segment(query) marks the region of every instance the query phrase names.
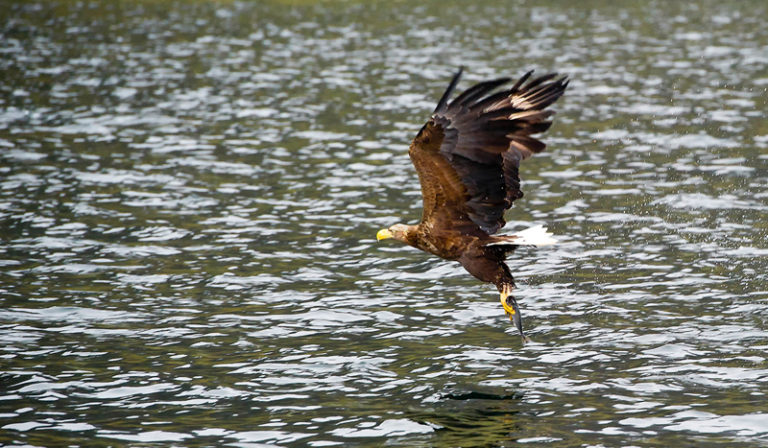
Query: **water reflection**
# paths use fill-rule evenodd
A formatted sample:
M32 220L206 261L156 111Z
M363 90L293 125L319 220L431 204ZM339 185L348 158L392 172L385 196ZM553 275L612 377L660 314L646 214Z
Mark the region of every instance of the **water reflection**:
M408 446L603 445L760 444L768 440L765 407L767 368L765 211L768 135L764 117L768 36L762 24L766 6L758 2L638 5L595 2L565 7L560 4L399 5L388 3L302 5L188 2L121 4L16 2L9 7L1 29L0 176L0 443L10 445L130 444L332 446ZM404 248L375 245L375 230L420 213L419 183L404 151L458 64L468 66L468 80L554 68L575 79L547 137L550 149L524 166L525 196L508 217L510 231L534 222L548 225L562 240L554 249L517 251L509 263L520 284L519 296L534 343L523 347L498 306L496 293L468 277L459 266Z

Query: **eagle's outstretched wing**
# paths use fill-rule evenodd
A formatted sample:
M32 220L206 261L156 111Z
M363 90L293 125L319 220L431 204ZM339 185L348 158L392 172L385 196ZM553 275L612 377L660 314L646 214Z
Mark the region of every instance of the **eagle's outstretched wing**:
M454 77L431 117L411 143L409 154L418 173L422 189L423 203L422 226L437 230L457 230L463 233L475 233L479 230L492 235L505 225L504 211L510 208L513 201L523 196L518 173L519 162L544 149L546 144L530 136L547 130L552 123L548 119L554 112L545 109L560 97L568 84L568 78L550 74L528 80L533 72L527 72L512 88L492 93L511 79L505 78L478 83L449 102L449 98L461 75L461 69Z

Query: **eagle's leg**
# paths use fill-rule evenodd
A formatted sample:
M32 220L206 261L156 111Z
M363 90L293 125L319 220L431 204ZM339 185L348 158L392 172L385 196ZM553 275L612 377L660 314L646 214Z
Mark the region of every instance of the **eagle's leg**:
M524 342L530 342L530 339L524 334L522 326L522 320L518 305L512 293L514 286L513 284L503 284L500 293L500 300L506 314L514 324L518 330Z

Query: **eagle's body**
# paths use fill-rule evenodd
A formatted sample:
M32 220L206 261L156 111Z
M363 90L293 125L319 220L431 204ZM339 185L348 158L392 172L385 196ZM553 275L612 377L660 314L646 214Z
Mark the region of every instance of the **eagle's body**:
M449 103L449 98L461 75L459 71L440 100L430 119L421 129L411 144L409 154L419 176L423 200L423 216L418 226L398 224L378 232L377 239L392 238L443 258L460 262L467 271L482 281L495 284L500 292L504 309L513 318L522 336L522 327L516 302L510 294L515 282L503 259L519 245L541 245L555 242L540 226L512 235L493 235L505 225L504 212L522 195L518 171L520 162L545 148L544 144L529 135L546 131L552 123L547 119L554 113L545 109L562 95L568 83L565 77L556 79L554 73L528 81L530 71L510 89L492 93L509 79L505 78L479 83L464 92Z

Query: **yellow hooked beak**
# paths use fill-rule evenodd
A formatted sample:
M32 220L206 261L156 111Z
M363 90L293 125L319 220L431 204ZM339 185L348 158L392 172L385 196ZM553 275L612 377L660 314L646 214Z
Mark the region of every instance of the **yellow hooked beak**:
M383 229L378 231L376 237L378 242L384 239L392 238L393 234L387 229Z

